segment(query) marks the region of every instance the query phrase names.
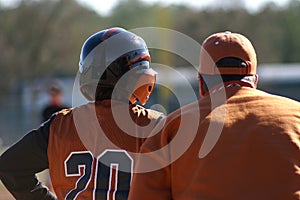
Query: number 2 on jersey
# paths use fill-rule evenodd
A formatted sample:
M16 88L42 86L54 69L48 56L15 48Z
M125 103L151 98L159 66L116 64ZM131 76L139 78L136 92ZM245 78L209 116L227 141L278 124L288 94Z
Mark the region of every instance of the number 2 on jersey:
M129 191L132 175L133 160L127 152L123 150L106 150L97 157L96 169L93 171L93 165L94 159L92 153L88 151L76 152L72 152L65 161L65 175L68 177L79 176L75 186L72 190L68 192L65 198L67 200L75 200L78 196L82 192L86 190L92 178L92 174L95 173L94 187L93 192L93 199L98 200L123 200L127 199Z

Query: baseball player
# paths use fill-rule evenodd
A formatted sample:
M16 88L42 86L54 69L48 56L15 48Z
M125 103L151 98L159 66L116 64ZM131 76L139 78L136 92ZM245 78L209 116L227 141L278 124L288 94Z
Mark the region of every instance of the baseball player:
M40 200L45 199L64 199L68 200L79 199L127 199L132 176L132 172L135 156L147 135L159 119L163 117L162 113L142 107L136 104L137 100L141 104L145 104L152 92L156 81L156 72L150 68L150 56L146 44L142 38L122 28L110 28L96 33L89 37L82 46L79 65L79 79L80 91L90 102L80 106L59 111L37 129L31 131L1 155L0 160L0 176L3 183L16 199ZM50 175L55 194L50 193L48 189L36 178L35 174L49 168Z
M134 176L129 198L131 200L161 200L225 200L268 200L285 200L300 199L300 106L299 102L286 98L269 94L256 89L258 77L256 73L257 63L256 53L250 41L243 35L227 31L213 34L204 41L201 48L200 59L199 78L201 99L178 110L168 116L161 132L150 138L142 145L140 157L137 166L138 173Z

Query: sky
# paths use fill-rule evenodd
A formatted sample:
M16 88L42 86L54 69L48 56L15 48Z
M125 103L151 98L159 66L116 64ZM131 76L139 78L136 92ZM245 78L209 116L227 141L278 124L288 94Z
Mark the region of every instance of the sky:
M116 4L121 0L76 0L79 2L83 5L85 5L97 11L99 14L103 15L107 15L113 7ZM177 4L182 4L193 7L194 8L199 8L204 7L208 5L209 5L222 0L140 0L149 4L154 3L160 3L164 5ZM273 2L280 6L282 6L286 4L289 0L244 0L246 8L248 8L250 12L251 11L256 11L263 5L267 2ZM21 0L0 0L1 4L7 6L13 5L14 4L20 1Z
M175 4L182 4L193 7L194 8L200 8L211 4L220 1L225 1L223 0L140 0L142 1L149 4L154 3L159 3L164 5ZM76 0L79 2L88 6L90 6L98 12L105 15L108 14L111 8L121 0ZM243 0L245 1L245 5L250 11L254 11L258 10L260 6L267 2L274 2L282 7L286 2L287 4L288 0Z

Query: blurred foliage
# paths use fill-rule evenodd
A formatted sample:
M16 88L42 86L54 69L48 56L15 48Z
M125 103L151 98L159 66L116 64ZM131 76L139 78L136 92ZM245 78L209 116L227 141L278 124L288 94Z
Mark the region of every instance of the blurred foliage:
M18 83L38 77L67 76L76 75L81 45L88 36L99 30L114 26L120 26L128 29L148 26L169 28L184 33L201 43L205 37L214 32L229 30L243 33L252 40L258 55L259 63L284 62L300 62L300 39L298 35L300 31L299 21L300 17L300 0L291 0L287 7L279 7L272 3L267 4L257 12L253 13L246 9L242 1L231 1L231 4L224 4L217 6L213 6L197 10L181 5L163 6L159 4L147 4L137 0L123 0L116 5L108 16L102 16L94 11L80 5L74 0L23 0L13 9L0 6L0 66L2 75L0 81L0 93L8 92Z

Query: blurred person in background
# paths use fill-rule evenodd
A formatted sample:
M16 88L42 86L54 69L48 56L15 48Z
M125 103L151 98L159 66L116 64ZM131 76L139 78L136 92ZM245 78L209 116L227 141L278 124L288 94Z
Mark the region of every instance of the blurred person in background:
M69 107L63 103L63 92L62 88L59 84L58 82L54 82L50 84L47 89L47 93L49 94L49 100L47 104L43 107L42 112L42 122L44 122L48 120L51 116L53 114L63 109L65 109Z
M80 90L84 97L90 101L83 105L69 109L65 109L55 114L37 129L31 131L1 155L0 160L0 177L5 186L13 195L17 199L39 200L44 199L127 199L130 187L135 154L139 152L140 146L158 121L163 117L162 113L147 109L136 103L145 104L153 91L156 80L156 73L150 66L150 56L146 44L142 38L122 28L110 28L96 33L89 37L84 43L81 50L79 66L79 80ZM55 191L55 195L37 179L35 174L49 168L52 185Z
M268 199L277 200L285 200L300 199L300 106L299 102L283 97L269 94L256 89L258 77L256 73L257 63L256 53L250 41L243 35L227 31L210 35L202 44L200 57L199 80L201 99L174 112L167 117L162 131L150 138L142 145L136 171L148 170L148 172L135 174L129 196L129 200L196 200L200 199L213 200L241 200L264 200Z

